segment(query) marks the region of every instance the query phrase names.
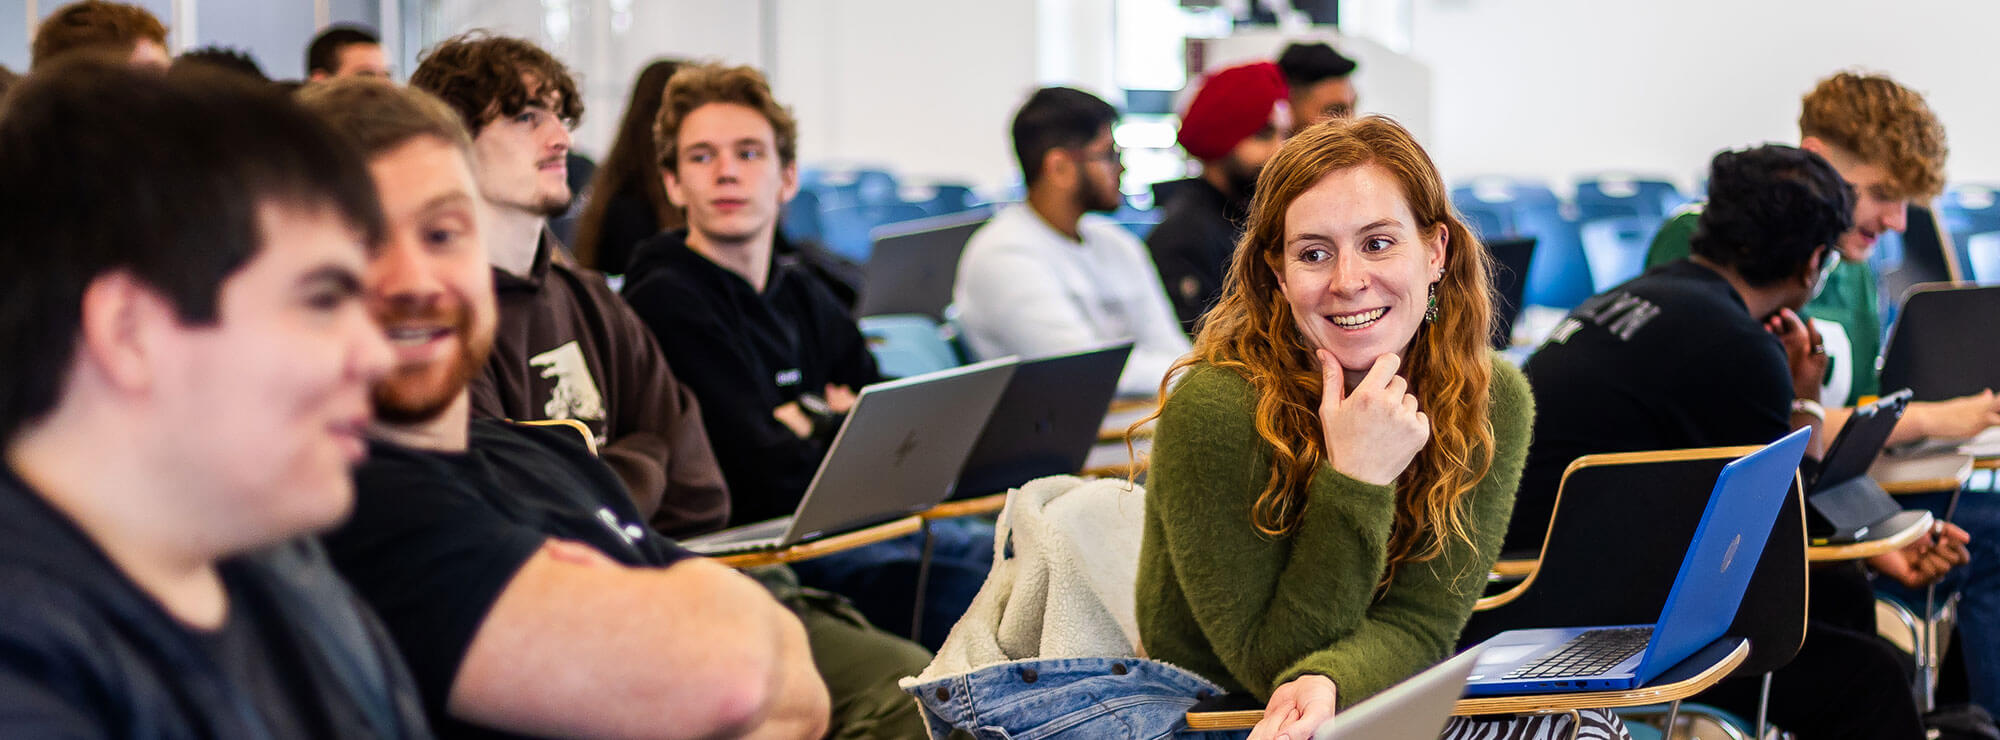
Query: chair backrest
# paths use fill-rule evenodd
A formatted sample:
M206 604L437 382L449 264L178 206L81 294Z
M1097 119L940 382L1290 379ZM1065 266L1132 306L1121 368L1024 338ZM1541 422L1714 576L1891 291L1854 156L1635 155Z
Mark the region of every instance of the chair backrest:
M824 238L824 230L821 218L822 204L820 196L814 191L802 189L782 208L779 227L787 239L794 242L810 241L821 242Z
M1579 180L1575 200L1580 221L1627 216L1649 217L1660 220L1687 201L1675 185L1665 179L1628 175L1606 174Z
M1568 310L1596 293L1575 221L1564 215L1562 203L1546 185L1530 180L1501 177L1480 177L1453 188L1450 194L1454 205L1484 239L1530 236L1537 238L1536 259L1527 277L1524 300L1526 304L1547 306Z
M1580 236L1595 292L1603 293L1643 272L1645 258L1654 234L1660 229L1662 218L1650 215L1633 215L1588 220L1581 224Z
M1884 349L1881 376L1882 388L1911 388L1917 401L1938 401L2000 387L2000 348L1988 341L1989 321L2000 314L2000 286L1959 286L1932 284L1916 286L1904 301Z
M1495 609L1475 613L1459 640L1467 647L1508 629L1636 624L1651 624L1658 619L1721 469L1729 462L1760 448L1749 446L1598 455L1579 457L1564 474L1538 567L1519 587L1519 596ZM1794 476L1793 493L1781 511L1728 634L1751 639L1752 653L1735 675L1757 675L1790 662L1804 638L1806 611L1806 540L1802 488Z
M824 242L828 249L857 263L866 263L872 253L872 231L879 226L924 218L926 214L921 206L899 203L858 205L826 209L821 212L821 220L824 230Z
M937 321L927 316L902 314L864 317L857 322L881 373L888 378L908 377L955 367L961 364L957 354Z

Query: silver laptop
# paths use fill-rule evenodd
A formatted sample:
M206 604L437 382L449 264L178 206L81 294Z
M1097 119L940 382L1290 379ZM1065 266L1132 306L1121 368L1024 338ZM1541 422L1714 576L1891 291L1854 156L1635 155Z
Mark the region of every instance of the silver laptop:
M1313 740L1436 740L1444 728L1478 658L1479 648L1470 650L1414 676L1332 717L1318 727L1313 736Z
M864 387L835 437L793 516L735 527L679 543L687 549L707 556L784 548L819 536L849 531L923 511L942 502L949 495L967 457L1018 364L1010 357Z

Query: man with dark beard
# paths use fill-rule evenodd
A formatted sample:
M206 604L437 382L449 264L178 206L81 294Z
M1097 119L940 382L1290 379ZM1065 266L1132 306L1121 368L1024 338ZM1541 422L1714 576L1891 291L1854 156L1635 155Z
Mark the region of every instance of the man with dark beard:
M574 81L564 64L530 42L508 37L467 35L445 40L429 51L411 78L410 86L433 93L451 107L472 136L478 192L491 216L486 239L500 309L492 356L471 387L474 416L523 420L574 419L591 428L604 460L616 471L647 521L668 536L682 537L722 527L729 518L729 495L692 392L677 379L650 331L596 272L572 265L546 223L564 211L571 198L565 166L571 128L583 112Z
M1287 104L1287 85L1277 65L1263 61L1224 69L1207 77L1183 117L1178 140L1189 153L1202 162L1202 174L1175 190L1161 222L1150 234L1146 242L1182 326L1192 335L1196 321L1218 296L1258 174L1283 143L1291 124Z
M1016 114L1011 132L1028 191L1025 203L1004 208L970 238L957 270L953 297L973 352L984 358L1018 355L1031 358L1076 351L1117 341L1131 340L1136 343L1117 386L1121 396L1155 395L1169 365L1189 349L1189 341L1176 324L1159 277L1139 240L1117 223L1101 215L1115 210L1123 203L1119 183L1123 168L1111 129L1119 114L1110 104L1088 93L1065 86L1036 91Z
M472 421L466 382L478 373L494 341L497 309L482 231L485 225L470 164L472 144L449 108L419 91L366 80L335 80L307 88L300 101L335 127L367 160L386 216L387 236L370 254L365 281L368 306L391 341L394 365L373 393L378 422L369 428L369 458L357 471L353 519L325 539L340 571L382 616L409 662L441 736L820 737L828 724L828 692L815 669L800 621L753 580L683 550L645 526L619 480L571 429L531 428L495 420Z

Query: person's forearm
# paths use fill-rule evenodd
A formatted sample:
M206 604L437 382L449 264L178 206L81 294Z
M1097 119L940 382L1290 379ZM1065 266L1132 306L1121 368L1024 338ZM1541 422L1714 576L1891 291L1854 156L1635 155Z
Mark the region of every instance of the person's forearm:
M779 625L774 638L780 646L780 670L776 671L769 714L765 722L745 736L751 738L779 740L819 738L825 734L830 720L830 699L825 683L814 665L803 627L795 620Z

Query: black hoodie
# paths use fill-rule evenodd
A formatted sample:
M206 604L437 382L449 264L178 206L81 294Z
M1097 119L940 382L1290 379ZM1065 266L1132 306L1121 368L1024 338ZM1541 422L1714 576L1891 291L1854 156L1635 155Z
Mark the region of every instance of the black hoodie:
M652 331L682 382L693 390L703 410L702 417L731 494L731 525L754 522L792 514L826 451L825 441L801 438L773 416L773 410L806 394L822 395L827 384L843 385L855 392L880 379L877 367L852 316L833 293L796 258L775 250L768 281L761 295L745 279L697 254L686 244L686 229L666 232L638 246L625 278L623 296Z

